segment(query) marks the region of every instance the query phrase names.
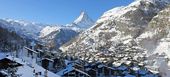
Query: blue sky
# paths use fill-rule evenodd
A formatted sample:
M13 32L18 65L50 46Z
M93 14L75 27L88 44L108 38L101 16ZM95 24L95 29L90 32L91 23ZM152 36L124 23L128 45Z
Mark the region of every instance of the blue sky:
M122 6L127 5L133 1L134 0L0 0L0 18L6 18L19 19L24 20L37 22L49 24L65 24L70 23L76 19L79 15L81 11L86 11L90 17L94 20L96 20L106 11L113 8L118 6Z

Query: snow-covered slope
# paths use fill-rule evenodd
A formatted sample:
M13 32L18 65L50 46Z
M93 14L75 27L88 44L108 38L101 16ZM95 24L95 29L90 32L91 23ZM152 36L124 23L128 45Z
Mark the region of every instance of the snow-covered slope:
M142 32L142 36L141 34L139 38L138 36L138 42L140 42L141 46L142 46L148 50L153 51L159 43L160 42L168 41L166 42L168 42L170 35L169 37L169 32L170 26L169 28L170 24L169 26L170 22L170 12L169 14L170 7L168 7L162 11L152 19L152 20L149 24L149 25L145 30L143 34ZM146 45L149 40L150 42L150 46L146 47L148 45ZM152 46L154 47L149 47Z
M18 66L16 72L14 73L21 76L19 77L34 77L35 75L36 74L32 71L35 70L35 72L40 72L43 74L37 76L39 77L43 77L47 74L45 74L46 69L45 69L41 66L37 65L39 64L34 63L30 64L31 63L26 62L22 59L13 57L14 56L8 56L10 57L5 57L8 59L12 61L14 61L23 65L19 67ZM60 77L60 76L55 74L55 73L52 72L47 70L48 74L46 75L49 77ZM6 73L5 70L4 73Z
M154 65L157 69L160 65L161 67L161 64L165 62L165 63L169 65L170 53L169 54L170 47L169 49L170 43L170 24L169 26L170 22L170 6L167 7L167 8L162 11L156 16L155 16L149 24L149 25L143 33L136 39L141 47L145 48L147 51L148 49L148 53L150 53L150 57L152 57L150 61L151 62L153 62L153 65L150 66L153 66ZM162 60L157 60L157 59L161 59Z
M157 14L168 6L170 2L170 0L135 0L135 1L127 6L125 6L114 8L104 13L91 28L86 31L82 33L73 41L62 46L60 49L68 53L72 56L75 56L82 57L81 53L86 53L87 60L108 61L112 61L113 57L108 57L112 55L116 55L114 57L114 60L118 58L118 62L123 60L120 56L125 57L126 56L128 55L128 57L134 55L133 58L142 56L149 57L145 55L151 53L147 48L148 47L154 46L155 42L149 41L144 42L140 42L138 38L141 37L143 38L145 36L153 33L158 32L160 33L160 36L155 35L155 37L161 37L161 39L164 35L165 34L160 32L164 32L166 33L165 30L160 30L158 27L157 31L158 30L157 32L155 30L153 32L151 27L148 31L152 30L149 33L145 34L145 28L146 30L153 20L157 15ZM163 20L159 20L163 22L165 21ZM149 39L153 41L155 40L153 39ZM142 43L145 43L143 47ZM121 54L123 53L129 53L127 54ZM117 55L120 57L115 57ZM143 61L137 60L138 61L142 62ZM158 21L154 21L155 23ZM168 28L164 28L167 29L168 32ZM143 34L142 35L142 36L139 35ZM151 48L152 49L155 47Z
M166 7L167 2L162 1L158 0L137 0L127 6L120 7L114 8L106 12L101 16L99 20L97 20L96 24L88 30L82 33L78 39L75 39L78 41L74 41L71 45L67 46L66 47L74 48L74 45L78 46L78 45L74 43L78 42L78 44L86 45L97 44L102 45L103 43L107 43L107 41L117 42L122 41L129 39L132 39L137 37L143 32L144 28L148 26L148 24L155 15L157 15L157 13Z
M42 29L47 25L37 23L31 22L20 20L6 19L1 19L0 21L1 27L9 30L10 31L14 31L18 34L24 38L32 39L36 39L34 40L38 39L39 31L40 33L41 29Z
M39 36L40 40L41 40L46 43L46 45L50 48L54 49L58 49L60 46L69 41L77 35L80 33L76 31L69 28L63 27L49 26L45 27L40 33L40 38Z
M40 36L38 37L42 38L48 35L53 32L57 31L61 28L60 27L54 26L47 26L40 31Z

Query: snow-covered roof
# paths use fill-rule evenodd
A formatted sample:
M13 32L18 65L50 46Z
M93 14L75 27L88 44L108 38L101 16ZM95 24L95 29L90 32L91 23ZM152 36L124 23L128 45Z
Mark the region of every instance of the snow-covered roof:
M117 68L120 70L126 70L128 68L125 66L121 66Z
M46 58L42 58L42 60L47 60L53 62L55 61L52 59Z
M23 47L26 49L33 52L34 53L38 53L38 52L27 47Z
M148 70L141 69L137 71L139 72L137 73L144 75L148 73Z
M116 67L120 66L122 63L118 62L113 62L113 65Z
M134 71L138 71L140 68L136 66L132 68Z
M14 61L23 65L26 64L26 63L21 60L21 59L10 56L6 57L6 58L12 61Z
M71 65L69 65L64 69L55 74L62 76L67 73L68 73L74 70L86 75L89 76L88 74L83 71L80 70L75 68Z
M132 61L125 61L124 63L128 65L132 63Z
M86 68L85 71L88 71L92 69L93 68Z
M103 64L99 64L101 65L98 65L98 68L106 67L106 68L114 70L116 69L114 67L110 67Z
M36 49L40 52L42 52L44 51L40 49Z

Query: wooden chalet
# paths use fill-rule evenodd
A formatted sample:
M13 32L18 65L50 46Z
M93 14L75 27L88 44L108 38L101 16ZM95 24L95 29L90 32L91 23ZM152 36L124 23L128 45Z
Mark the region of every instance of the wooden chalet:
M18 61L15 61L13 57L7 57L0 60L0 77L9 77L9 73L11 77L19 77L19 74L15 74L13 73L17 70L15 69L24 65ZM7 71L8 71L8 72L7 73Z
M97 71L95 69L89 68L85 68L85 72L87 73L92 77L96 77L97 75Z
M110 67L106 65L102 64L104 63L98 62L96 62L85 66L85 72L86 72L92 77L111 77L115 75L116 73L117 75L117 69L113 68L115 67Z
M96 63L91 63L89 67L93 69L97 69L99 67L97 66L103 63L99 62L94 62Z
M42 58L41 63L42 67L46 69L48 69L53 68L54 60L52 59L46 58Z
M116 72L116 69L111 67L109 67L103 64L99 64L101 65L98 65L98 69L96 69L97 71L97 76L102 77L109 77L113 76Z
M57 68L55 67L61 64L61 63L59 58L55 58L54 61L53 68Z
M65 60L65 65L66 65L65 69L62 70L57 73L59 75L63 77L91 77L88 73L84 71L84 66L83 66L76 61L71 61Z
M65 65L67 66L71 65L73 67L77 69L84 70L84 66L80 63L77 61L71 61L65 60Z
M15 68L23 65L15 61L10 59L11 58L3 58L5 59L1 59L0 62L0 69Z

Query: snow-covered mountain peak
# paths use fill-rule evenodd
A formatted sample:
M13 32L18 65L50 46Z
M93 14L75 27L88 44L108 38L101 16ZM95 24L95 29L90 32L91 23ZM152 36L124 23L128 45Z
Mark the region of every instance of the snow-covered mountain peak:
M55 25L51 26L48 26L44 28L40 31L40 35L39 37L41 41L42 39L42 41L47 43L45 44L51 47L49 48L58 48L65 43L69 41L76 36L81 32L91 27L94 23L92 19L84 12L81 12L80 16L74 21L73 22L73 23L65 25L66 26L58 26L60 25L54 26Z
M33 25L40 25L40 23L32 22L24 20L16 20L8 18L6 18L2 19L10 23L19 23L19 24L24 26ZM41 25L42 25L42 24L41 23Z
M169 3L170 1L170 0L135 0L134 2L140 1L151 2L156 2L165 3Z
M167 6L170 2L170 0L136 0L132 3L128 5L131 6L136 6L137 7L143 5L141 6L146 5L152 4L153 5L157 5L161 7Z
M107 20L115 20L119 21L126 22L132 19L128 19L131 17L127 16L132 14L129 12L135 12L133 13L138 12L140 12L145 14L146 15L154 15L153 12L157 13L158 12L167 6L170 2L170 0L136 0L127 6L122 6L114 8L106 12L101 16L99 20L97 20L97 23L103 22ZM141 13L140 15L142 15Z
M84 21L90 18L89 17L83 10L83 13L82 11L80 15L74 22L75 24L80 23L78 22Z
M5 18L7 19L0 19L0 23L2 24L1 27L7 29L11 31L14 31L22 37L30 39L36 39L37 41L39 33L45 26L48 26L46 24L42 24L28 21L23 20L19 20L9 19Z
M94 21L88 16L86 12L81 12L81 13L77 19L71 24L70 24L65 25L68 27L72 27L73 29L77 30L81 29L82 30L90 28L94 23Z
M44 24L33 22L22 20L18 20L6 18L0 19L0 28L7 29L9 32L13 31L17 33L16 34L25 39L36 41L42 42L47 44L45 45L51 44L52 47L59 47L63 44L67 42L76 36L81 32L92 26L94 23L92 19L84 12L81 12L80 16L72 23L68 25L65 26L61 25L45 24Z

